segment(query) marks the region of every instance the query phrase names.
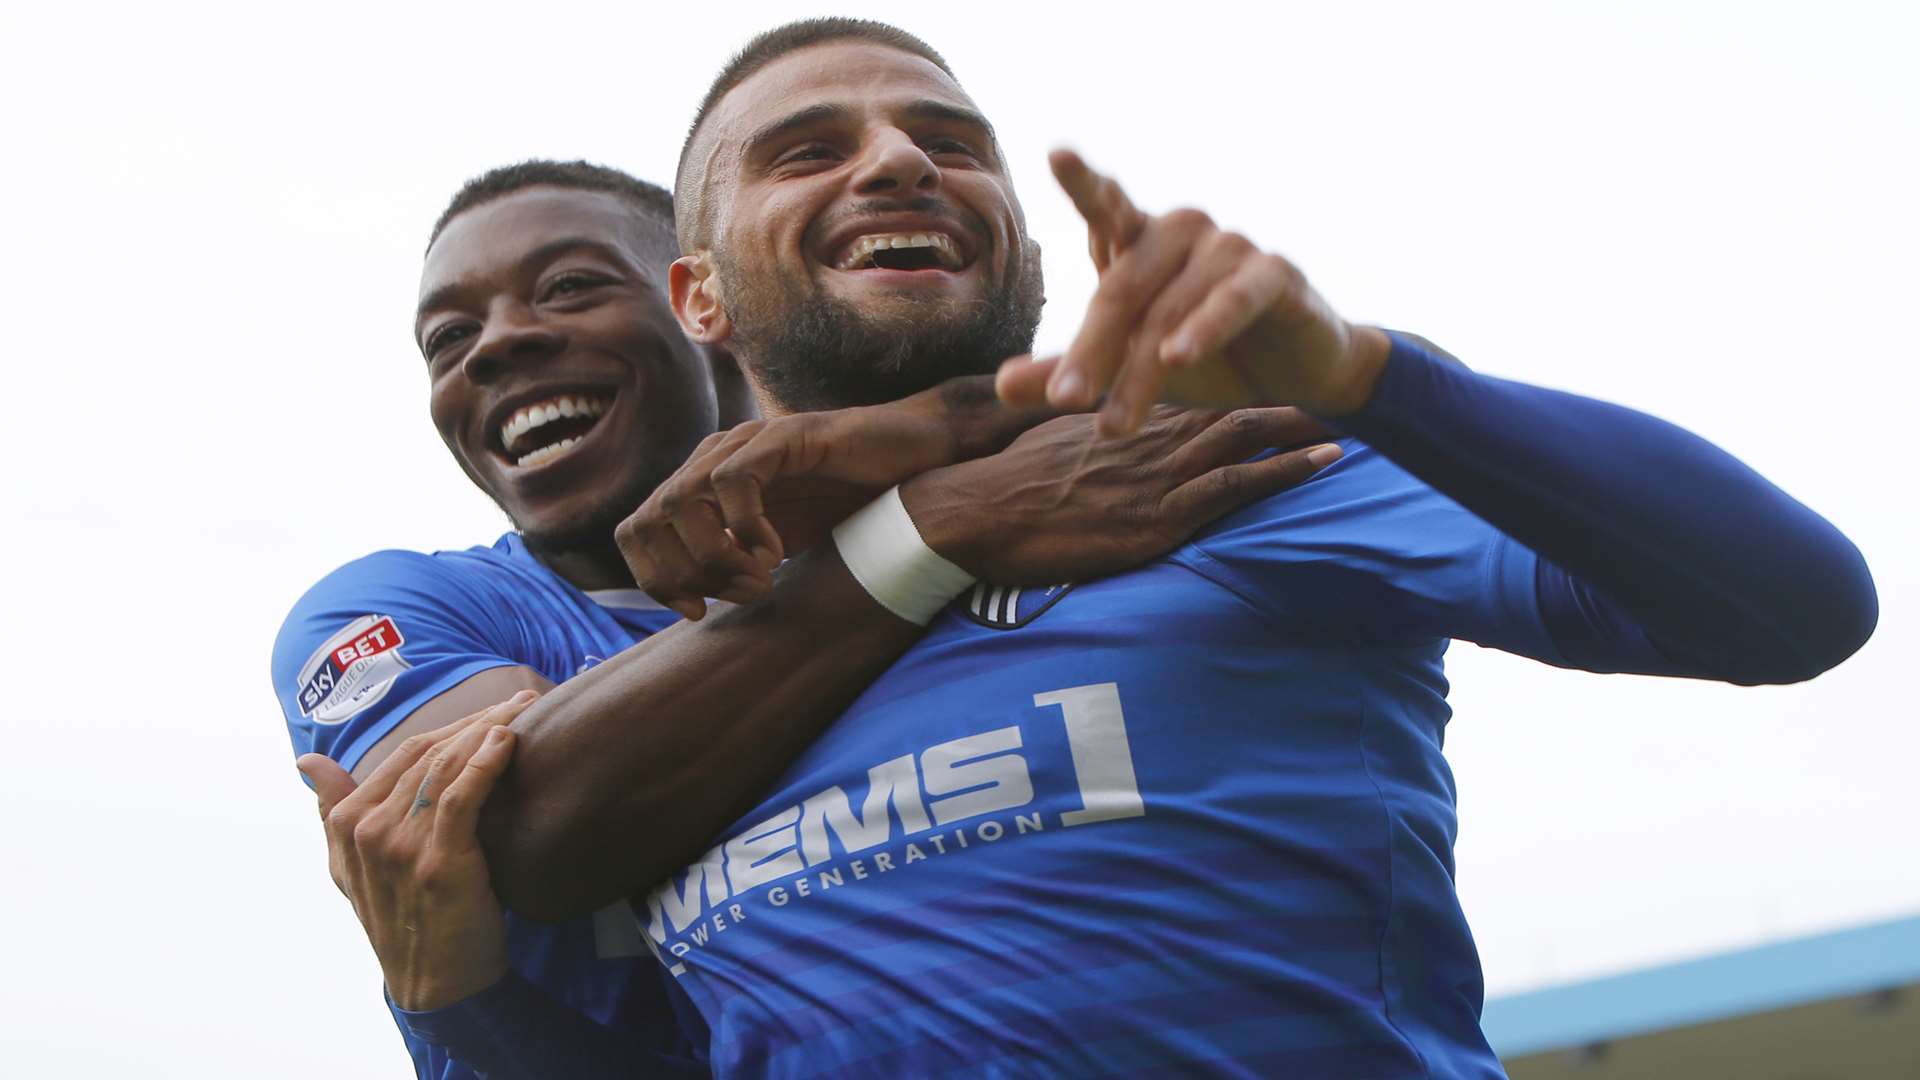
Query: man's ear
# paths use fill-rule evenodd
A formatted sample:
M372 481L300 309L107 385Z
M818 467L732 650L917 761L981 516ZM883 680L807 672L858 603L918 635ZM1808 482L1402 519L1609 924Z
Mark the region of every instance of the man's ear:
M683 332L694 342L704 345L720 345L732 336L731 321L725 310L710 255L704 252L679 257L669 269L669 290L672 307Z

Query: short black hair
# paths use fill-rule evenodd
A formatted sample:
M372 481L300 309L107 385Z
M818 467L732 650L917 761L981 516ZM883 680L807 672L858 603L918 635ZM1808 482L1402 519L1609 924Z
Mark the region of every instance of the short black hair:
M708 88L689 127L676 168L676 192L683 202L679 208L689 229L680 236L683 252L692 246L692 228L703 213L698 178L688 177L689 153L710 112L727 93L767 65L789 53L812 45L841 40L865 41L903 51L930 61L950 78L958 81L947 61L921 38L891 25L873 20L842 17L818 17L791 22L757 34L725 64ZM690 198L696 205L684 205Z
M645 217L663 226L670 245L674 242L674 200L668 190L617 169L581 160L565 161L530 159L495 168L469 180L457 191L434 225L427 245L429 249L451 220L463 212L527 188L545 186L613 194L626 200Z

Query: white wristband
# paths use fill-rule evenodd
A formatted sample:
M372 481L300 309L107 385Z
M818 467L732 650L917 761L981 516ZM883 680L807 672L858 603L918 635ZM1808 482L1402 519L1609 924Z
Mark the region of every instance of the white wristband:
M897 485L835 527L833 537L844 563L856 579L876 601L901 618L924 627L953 598L974 584L977 579L930 548L924 541L902 502Z

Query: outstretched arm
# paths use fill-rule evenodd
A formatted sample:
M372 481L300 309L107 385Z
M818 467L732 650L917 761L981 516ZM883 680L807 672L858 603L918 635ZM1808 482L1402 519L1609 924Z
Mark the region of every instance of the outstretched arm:
M1608 646L1631 619L1671 664L1670 673L1709 677L1743 685L1807 680L1841 662L1868 640L1878 615L1872 578L1859 552L1836 528L1727 453L1675 425L1618 405L1477 374L1435 355L1415 339L1395 334L1389 360L1365 407L1339 420L1342 426L1423 480L1556 565L1542 568L1539 600L1550 631L1569 662L1589 669L1618 669Z
M1346 323L1317 295L1297 268L1191 210L1151 218L1134 208L1117 185L1064 152L1055 157L1056 173L1088 220L1102 279L1081 332L1059 361L1003 367L998 386L1009 401L1084 408L1101 400L1103 427L1126 431L1154 399L1223 405L1292 402L1333 420L1416 476L1552 562L1539 581L1543 614L1569 662L1601 670L1655 670L1746 683L1799 681L1837 664L1867 640L1878 615L1873 585L1858 551L1832 526L1726 453L1675 426L1623 407L1480 375L1439 359L1413 340ZM1610 648L1609 639L1645 634L1659 654L1651 659Z

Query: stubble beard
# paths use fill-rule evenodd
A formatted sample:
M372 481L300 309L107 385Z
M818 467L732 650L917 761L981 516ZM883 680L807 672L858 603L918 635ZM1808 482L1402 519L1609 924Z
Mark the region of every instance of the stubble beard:
M734 352L763 392L787 412L810 412L896 401L960 375L992 373L1005 358L1031 351L1045 295L1036 251L1028 247L1016 272L1004 276L982 300L964 300L902 291L881 310L868 310L826 293L811 281L798 283L782 279L756 282L719 259L722 274L746 286L737 290L731 312Z

